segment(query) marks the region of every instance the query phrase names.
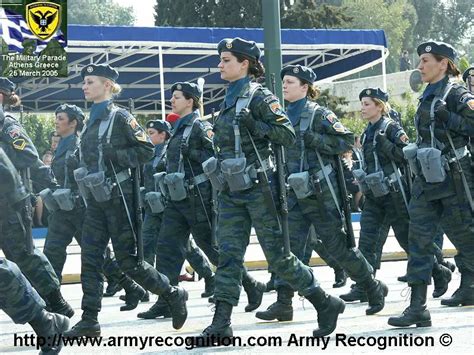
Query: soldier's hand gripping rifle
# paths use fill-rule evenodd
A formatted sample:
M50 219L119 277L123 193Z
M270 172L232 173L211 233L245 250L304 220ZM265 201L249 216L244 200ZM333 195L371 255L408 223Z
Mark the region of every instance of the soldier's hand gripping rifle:
M344 219L344 227L347 237L347 245L350 249L356 247L354 232L352 224L350 204L350 197L347 190L341 158L338 154L335 158L336 167L338 183L340 189L342 201L342 211Z

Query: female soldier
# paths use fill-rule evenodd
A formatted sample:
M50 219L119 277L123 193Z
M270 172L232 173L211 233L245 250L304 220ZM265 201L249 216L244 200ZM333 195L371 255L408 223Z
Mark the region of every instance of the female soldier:
M18 121L8 113L3 111L4 106L11 107L18 106L21 100L14 90L16 85L6 78L0 78L0 145L21 175L23 184L27 188L28 197L20 201L6 213L2 212L3 217L0 221L0 247L8 259L16 263L48 305L49 310L65 315L71 318L74 314L74 310L63 298L60 291L60 283L50 263L43 253L34 247L31 237L31 220L32 216L30 195L34 192L31 189L31 180L41 189L46 188L54 188L56 184L49 169L40 160L36 149L27 133Z
M213 337L229 337L233 335L230 321L232 310L238 303L245 250L249 242L250 230L253 225L271 269L293 289L297 290L313 304L318 313L319 335L328 335L335 329L338 316L343 306L340 300L325 293L314 277L311 270L292 254L286 255L283 251L283 239L275 206L277 178L274 172L271 143L289 146L295 142L295 133L277 98L268 90L257 84L251 82L252 77L257 78L263 76L264 70L260 60L260 51L254 42L236 38L223 40L217 45L220 58L219 68L222 79L231 82L214 127L214 147L220 168L227 185L218 195L219 216L218 223L219 264L216 273L216 286L215 290L216 308L212 324L203 331L196 341L209 344Z
M170 138L166 153L166 172L165 183L167 187L168 202L165 208L162 225L158 239L157 254L157 269L165 273L169 277L171 284L177 284L179 275L186 251L190 231L199 247L208 257L213 264L217 265L219 256L217 248L212 245L211 215L211 185L208 178L203 172L202 163L213 156L212 142L206 133L206 129L199 116L199 102L201 95L201 91L195 83L181 82L174 84L171 88L172 95L171 102L173 112L179 115L180 119L175 123L172 137ZM265 285L257 282L245 272L243 278L244 287L250 301L245 310L249 312L259 307L261 302ZM181 197L176 192L182 182L188 187ZM176 180L181 173L180 181Z
M55 111L56 118L55 123L56 131L61 138L55 151L51 167L59 186L57 190L48 197L46 203L51 214L49 218L48 231L45 242L44 253L47 256L60 282L62 278L62 272L67 256L66 249L74 236L80 246L81 242L82 225L84 221L85 207L84 202L79 195L77 184L74 179L73 171L66 164L67 158L76 151L79 143L78 133L83 129L84 114L80 108L74 105L62 104ZM145 294L145 290L124 274L120 270L115 259L108 257L103 269L108 280L115 279L126 291L127 306L120 307L122 311L134 309Z
M134 225L131 211L135 210L132 205L133 189L129 169L138 167L152 157L153 149L144 131L127 111L114 105L112 98L122 90L116 82L119 75L115 69L107 65L98 65L92 64L84 67L81 72L84 81L83 89L86 100L93 101L89 119L82 133L79 148L79 156L82 167L76 170L74 174L80 188L87 200L87 205L82 237L81 278L83 293L82 307L83 311L82 320L65 334L70 337L100 335L100 326L97 319L101 304L103 281L100 273L104 259L104 253L110 237L114 248L114 252L121 269L142 286L151 292L162 296L170 306L173 319L173 327L177 329L181 328L187 317L186 301L187 293L184 289L170 286L168 278L158 272L145 261L139 262L136 250Z
M363 159L362 169L356 170L355 175L366 198L361 216L361 228L359 242L359 249L370 264L376 271L378 257L382 250L385 239L384 234L391 225L393 229L397 240L404 251L408 253L408 240L409 218L407 210L408 204L410 198L405 179L401 174L399 167L405 162L402 150L408 143L408 137L401 126L388 116L389 110L386 104L388 100L388 94L379 88L368 88L361 91L359 95L362 117L369 122L367 127L361 138L363 153ZM447 291L449 282L451 278L451 270L435 262L433 266L433 276L435 280L435 290L432 297L440 297ZM363 302L367 300L366 294L361 286L356 283L349 293L339 296L347 302L359 300Z
M463 86L449 82L449 75L456 76L460 73L454 63L456 51L447 43L431 41L419 45L417 51L420 57L418 68L421 72L422 80L428 84L421 97L415 118L418 139L415 145L405 149L406 155L416 174L412 189L408 212L410 216L409 237L409 249L407 273L408 283L411 288L411 305L398 317L391 317L387 322L394 326L431 326L431 318L426 306L427 285L430 281L433 262L433 241L437 228L441 224L442 228L457 250L456 263L461 273L461 286L450 299L441 303L452 306L474 304L474 295L472 291L474 283L474 224L472 198L468 192L473 178L469 165L470 159L466 145L470 137L474 136L474 97Z

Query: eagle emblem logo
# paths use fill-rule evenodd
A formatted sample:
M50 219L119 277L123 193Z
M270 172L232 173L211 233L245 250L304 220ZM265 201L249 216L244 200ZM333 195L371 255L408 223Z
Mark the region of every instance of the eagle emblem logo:
M50 2L37 2L26 5L26 15L28 27L35 36L44 41L49 39L55 34L61 23L61 5Z

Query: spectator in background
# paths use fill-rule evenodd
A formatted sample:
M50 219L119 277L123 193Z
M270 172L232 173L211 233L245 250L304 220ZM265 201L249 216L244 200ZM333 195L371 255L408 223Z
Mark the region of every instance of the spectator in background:
M48 150L43 154L42 159L43 163L47 166L51 166L53 154L52 152Z
M404 50L400 58L400 71L406 71L411 70L411 61L407 50Z
M52 131L50 134L49 138L50 144L50 152L54 154L61 138L59 134L55 131Z

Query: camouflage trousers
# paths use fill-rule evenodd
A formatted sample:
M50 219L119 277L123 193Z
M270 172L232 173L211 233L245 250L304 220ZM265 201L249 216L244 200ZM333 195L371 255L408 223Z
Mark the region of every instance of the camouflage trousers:
M20 218L15 212L7 213L7 215L0 225L0 247L3 251L6 258L11 261L15 262L22 272L30 281L41 296L44 298L52 292L58 290L60 286L59 281L50 263L45 255L39 250L36 247L31 255L27 250L24 232L20 223Z
M81 242L82 227L84 219L85 208L78 208L71 211L58 210L50 214L48 221L48 231L44 246L44 253L50 262L58 278L61 283L62 277L62 273L67 255L67 247L71 242L74 237L80 246Z
M249 242L251 227L255 229L258 239L269 265L269 269L272 271L295 290L299 291L303 296L311 293L318 285L310 268L302 263L294 254L285 255L283 248L284 243L277 219L272 213L264 198L261 184L256 183L253 187L245 191L235 192L224 191L219 194L218 199L219 214L218 223L218 234L217 238L219 249L219 262L216 273L215 299L237 305L240 295L242 274L244 273L244 255ZM278 200L274 184L272 185L274 200Z
M298 201L301 211L299 223L303 225L309 225L313 224L316 233L319 239L328 252L346 272L350 278L357 282L363 282L372 277L373 269L364 256L357 248L348 248L347 236L343 228L343 220L337 209L328 187L327 184L322 184L322 191L319 195L314 195ZM339 196L337 185L334 185L336 196Z
M341 269L341 267L335 258L329 253L327 249L317 235L315 229L313 225L309 226L308 239L306 245L305 252L304 256L302 260L305 264L309 265L310 260L311 258L313 249L329 267L335 270Z
M158 243L158 238L162 223L163 213L157 214L145 213L145 217L143 225L143 231L142 231L144 250L144 259L151 265L155 265L155 257L157 253ZM205 278L210 277L212 274L211 266L207 258L199 248L191 236L188 241L188 244L184 252L185 254L185 258L196 272L201 276Z
M43 300L22 273L15 263L2 258L0 258L0 307L16 324L24 324L34 319L46 306Z
M167 277L159 272L145 261L139 266L136 250L136 244L123 202L121 197L115 197L108 201L100 203L93 200L88 201L83 228L82 241L81 247L82 251L81 260L82 264L81 273L81 279L83 294L82 309L90 311L100 311L103 288L102 269L106 247L111 238L116 259L121 270L143 287L153 293L159 295L169 290L169 281ZM127 202L129 211L133 211L131 195L126 194L125 198Z
M466 200L463 204L457 195L451 196L430 201L426 201L426 196L423 191L421 194L412 196L409 206L410 221L409 236L408 280L409 284L429 284L431 279L431 273L434 261L435 245L434 240L440 225L444 232L456 248L458 253L455 257L456 264L460 270L468 270L474 273L474 216L470 211ZM421 181L417 177L413 187L413 191L420 189Z

